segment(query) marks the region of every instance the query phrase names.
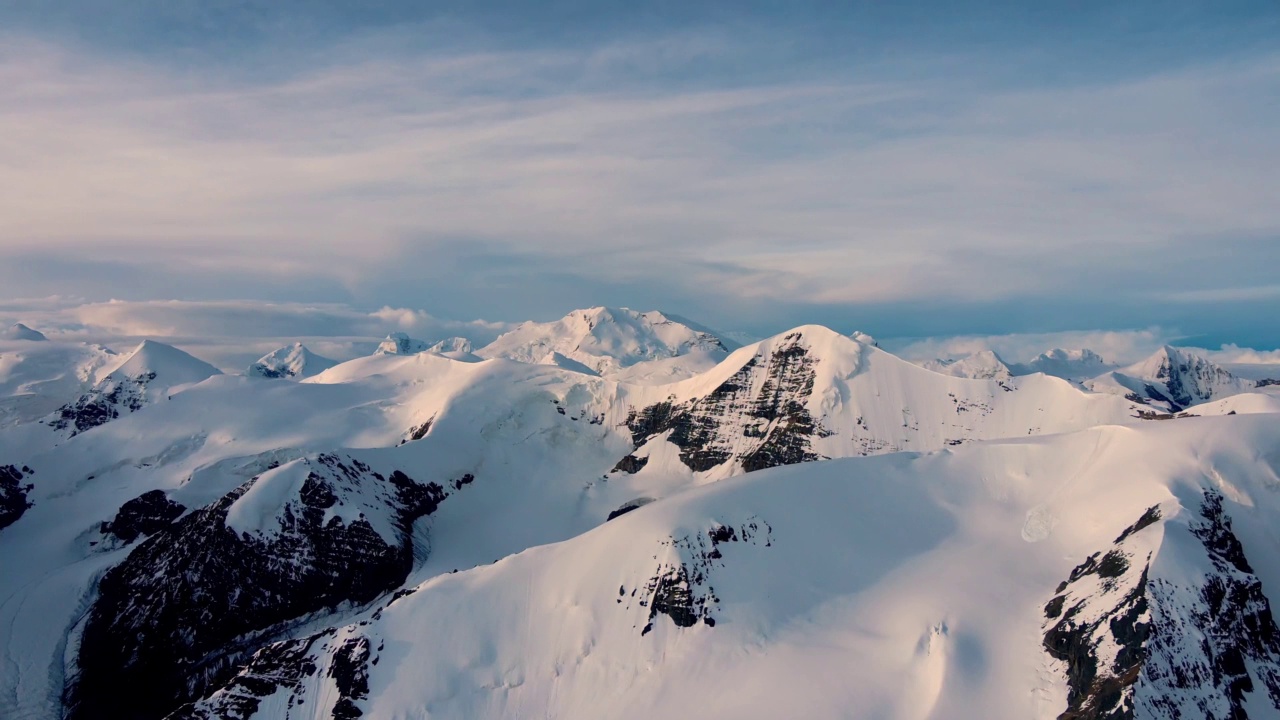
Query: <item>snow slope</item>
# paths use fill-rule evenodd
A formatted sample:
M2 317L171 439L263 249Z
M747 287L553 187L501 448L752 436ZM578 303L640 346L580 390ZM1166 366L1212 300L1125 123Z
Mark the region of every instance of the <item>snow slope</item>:
M0 341L0 428L38 421L91 388L101 368L118 359L110 349L100 346L49 341L37 343L25 341Z
M99 369L96 381L90 390L71 403L65 404L43 422L58 431L73 435L87 430L161 400L170 398L172 393L221 373L218 369L178 349L166 344L145 340L130 353L119 356Z
M1269 418L1237 416L1098 428L1063 436L993 442L930 455L907 454L809 464L760 472L651 503L566 542L535 548L476 569L433 577L377 602L344 624L266 647L227 687L174 717L353 717L523 718L733 717L1052 718L1067 711L1137 708L1141 717L1274 716L1279 705L1280 639L1263 590L1280 584L1273 519L1280 506L1274 487L1280 462L1280 427Z
M1090 553L1109 552L1118 533L1158 501L1164 522L1209 523L1189 488L1218 488L1264 587L1280 581L1267 561L1274 539L1257 533L1275 505L1263 492L1280 463L1271 396L1254 392L1197 407L1203 418L1141 419L1146 406L1040 374L1003 381L945 377L821 326L803 326L726 354L716 348L635 361L601 377L594 368L424 352L367 355L291 383L222 375L180 351L151 342L101 365L85 379L98 392L140 402L111 407L115 416L47 443L31 442L39 424L0 428L0 557L19 559L0 565L0 718L60 717L89 718L100 707L128 707L138 717L158 717L221 687L207 705L181 711L177 717L420 717L626 716L657 712L710 716L838 716L851 707L888 717L944 716L970 706L996 717L1056 717L1069 703L1070 679L1042 643L1045 605ZM1116 605L1082 573L1062 592L1091 604L1072 618L1111 618ZM1208 569L1214 562L1192 553L1170 567ZM1097 625L1076 634L1111 653ZM1159 577L1202 588L1164 569Z
M643 361L674 357L696 351L725 353L731 345L710 331L656 311L639 312L625 308L597 308L573 311L558 321L547 323L525 323L477 351L477 355L488 358L500 357L529 363L542 362L553 352L581 364L600 374L608 374Z

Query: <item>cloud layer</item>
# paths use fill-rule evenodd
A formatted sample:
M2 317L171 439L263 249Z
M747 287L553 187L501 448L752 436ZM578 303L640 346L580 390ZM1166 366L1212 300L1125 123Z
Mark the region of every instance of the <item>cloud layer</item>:
M1280 55L1254 52L1128 75L1067 82L1017 82L991 68L1005 58L954 50L838 69L804 67L731 79L681 75L700 66L727 67L767 48L769 38L707 31L671 33L562 48L406 49L402 36L390 31L332 45L315 63L274 65L261 74L159 63L30 38L8 37L0 49L0 184L16 191L0 194L0 282L13 295L79 294L93 299L173 297L414 306L452 317L554 317L572 307L599 304L662 306L721 325L763 331L838 312L879 335L928 332L929 306L968 309L959 330L980 331L1006 307L1037 308L1039 315L1004 330L1161 324L1199 333L1217 317L1276 299L1271 269L1280 262L1279 112L1266 99L1280 95Z

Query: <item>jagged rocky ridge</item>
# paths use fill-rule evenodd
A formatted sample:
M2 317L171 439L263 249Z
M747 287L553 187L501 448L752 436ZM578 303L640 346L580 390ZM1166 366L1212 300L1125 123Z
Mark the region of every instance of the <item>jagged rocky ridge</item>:
M412 522L434 511L451 492L472 481L469 475L443 487L436 483L419 484L398 469L384 475L351 455L325 454L292 462L253 479L216 502L166 527L147 526L157 531L104 576L84 627L78 658L78 673L69 687L66 700L70 718L91 718L102 707L130 708L125 718L157 718L224 681L249 654L297 619L348 603L366 603L401 584L413 563ZM291 483L293 478L301 478L280 508L236 508L239 502L260 502L252 495L255 485ZM237 514L275 513L252 529L237 529ZM160 499L146 496L145 505L160 505ZM121 515L132 516L133 509L122 508Z
M1046 622L1044 645L1048 653L1065 664L1068 684L1068 706L1059 718L1120 720L1130 718L1249 718L1249 707L1280 709L1280 635L1270 605L1225 512L1221 493L1206 491L1196 516L1184 523L1163 522L1161 509L1155 505L1119 536L1110 550L1096 553L1074 569L1045 608ZM1204 575L1162 577L1154 556L1192 548ZM1167 535L1184 533L1195 542L1184 543ZM1163 531L1164 539L1151 537Z

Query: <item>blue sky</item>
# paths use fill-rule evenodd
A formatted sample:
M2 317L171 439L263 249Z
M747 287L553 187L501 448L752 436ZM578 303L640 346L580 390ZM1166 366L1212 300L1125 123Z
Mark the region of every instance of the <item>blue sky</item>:
M438 317L501 320L555 318L571 308L602 304L662 308L715 325L764 334L809 321L888 337L1164 327L1203 343L1280 347L1280 49L1280 7L1273 3L852 3L138 2L0 2L0 186L0 283L7 297L77 296L92 300L257 300L421 308Z

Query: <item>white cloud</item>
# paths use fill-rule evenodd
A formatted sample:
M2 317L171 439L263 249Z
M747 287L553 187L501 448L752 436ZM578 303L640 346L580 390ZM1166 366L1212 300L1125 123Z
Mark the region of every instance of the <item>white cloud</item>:
M1273 56L1091 86L1029 90L955 86L954 63L937 65L922 79L853 81L839 76L737 88L647 89L614 82L620 69L638 63L679 65L703 53L743 52L722 38L690 35L575 52L496 52L396 58L348 55L301 75L247 86L196 71L182 74L11 38L0 53L0 185L18 190L0 194L0 260L27 268L2 279L23 291L74 287L81 278L62 270L40 277L30 257L41 255L147 268L137 279L140 293L171 271L217 278L326 278L365 296L376 295L380 277L424 245L482 243L488 252L539 258L565 272L609 283L660 276L683 288L715 288L720 297L837 304L928 298L973 300L1116 290L1114 279L1184 288L1192 300L1205 262L1178 257L1173 239L1280 233L1278 116L1257 101L1280 92L1280 60ZM1145 267L1162 263L1158 280Z

